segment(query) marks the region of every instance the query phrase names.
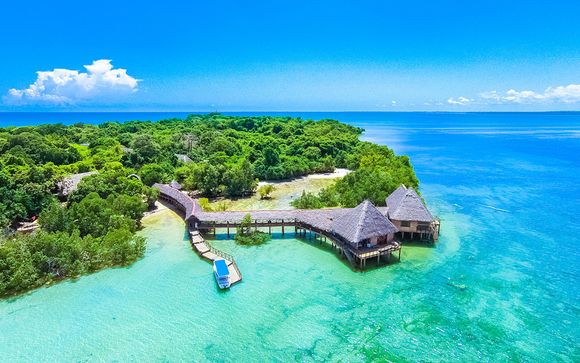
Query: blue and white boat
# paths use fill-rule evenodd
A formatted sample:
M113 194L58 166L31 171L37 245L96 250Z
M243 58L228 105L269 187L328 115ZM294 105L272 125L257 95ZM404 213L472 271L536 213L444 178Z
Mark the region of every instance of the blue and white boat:
M225 260L220 259L214 261L214 267L213 265L214 273L215 277L218 284L221 289L229 288L231 284L230 281L230 276L228 267Z

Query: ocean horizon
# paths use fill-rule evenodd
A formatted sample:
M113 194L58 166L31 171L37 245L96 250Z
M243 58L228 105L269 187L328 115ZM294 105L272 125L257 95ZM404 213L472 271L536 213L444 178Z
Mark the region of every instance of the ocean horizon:
M306 119L314 119L331 118L344 121L355 121L361 117L368 120L383 121L385 115L391 115L395 120L400 118L407 120L410 115L466 115L476 127L481 121L477 115L500 115L498 122L487 120L488 126L501 126L510 115L529 115L532 119L525 119L526 126L536 126L541 127L543 123L542 115L567 116L555 120L562 126L573 125L576 121L575 116L580 117L580 111L566 111L500 112L477 111L467 112L433 111L299 111L241 111L239 112L217 112L225 115L238 116L279 116L300 117ZM184 118L189 115L202 114L207 114L218 111L154 111L150 112L134 111L112 112L105 111L93 112L78 112L74 111L66 112L46 112L42 111L20 112L0 112L0 127L34 126L44 124L58 124L71 125L76 123L97 124L108 122L157 121L174 118ZM421 123L421 117L415 117L412 121ZM508 123L502 126L515 126ZM441 126L453 126L445 123Z

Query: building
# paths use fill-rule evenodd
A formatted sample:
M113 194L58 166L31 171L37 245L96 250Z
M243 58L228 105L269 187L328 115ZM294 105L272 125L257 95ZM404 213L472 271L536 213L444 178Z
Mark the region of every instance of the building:
M179 162L186 163L190 163L194 161L188 156L189 155L184 154L175 154L175 156Z
M372 248L378 245L388 244L392 242L395 234L398 230L396 226L389 221L370 201L366 200L354 208L349 210L345 213L334 220L331 225L331 230L332 234L350 244L356 249Z
M389 219L398 229L402 238L416 238L432 240L434 241L438 239L440 225L439 220L432 215L421 198L413 188L408 188L402 185L389 195L386 200L387 208L386 212Z
M66 197L70 194L76 190L81 180L84 178L99 173L96 171L91 171L89 172L79 173L70 175L61 179L61 180L57 182L58 195L61 197Z
M172 188L177 190L181 190L182 189L182 185L175 180L172 180L170 184L168 185Z

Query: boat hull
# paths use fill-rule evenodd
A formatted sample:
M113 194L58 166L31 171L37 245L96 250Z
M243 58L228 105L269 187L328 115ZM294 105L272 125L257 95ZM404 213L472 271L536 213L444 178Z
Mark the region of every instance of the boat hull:
M220 288L223 289L229 288L231 285L229 273L229 270L224 260L218 260L214 262L214 267L213 265L214 274L217 283Z

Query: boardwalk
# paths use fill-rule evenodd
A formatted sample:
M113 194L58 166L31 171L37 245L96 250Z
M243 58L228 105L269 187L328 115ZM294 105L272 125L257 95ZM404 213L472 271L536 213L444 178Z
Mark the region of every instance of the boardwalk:
M242 280L242 275L233 257L226 253L211 246L211 244L207 243L201 235L199 231L190 229L189 231L190 239L192 246L200 256L212 262L218 259L224 259L228 267L231 285L234 285Z
M348 259L352 266L365 267L367 259L376 258L379 263L381 258L386 259L396 252L400 252L401 245L392 238L398 230L385 216L387 212L385 207L376 208L369 202L362 203L356 208L340 208L309 210L267 210L208 212L204 211L199 204L184 193L166 185L156 184L154 186L160 190L159 198L174 205L183 212L189 228L194 231L213 231L217 228L225 228L229 236L230 229L238 227L245 215L250 214L254 227L268 228L271 233L271 227L281 227L282 235L286 233L286 228L292 227L297 235L304 234L306 230L313 231L316 235L323 236ZM359 236L361 231L383 237L378 244L375 237L373 243L367 243L372 239L370 235L365 238ZM211 252L202 252L205 248L212 249L206 244L200 246L199 253L203 255ZM371 217L367 220L361 219L363 214Z

